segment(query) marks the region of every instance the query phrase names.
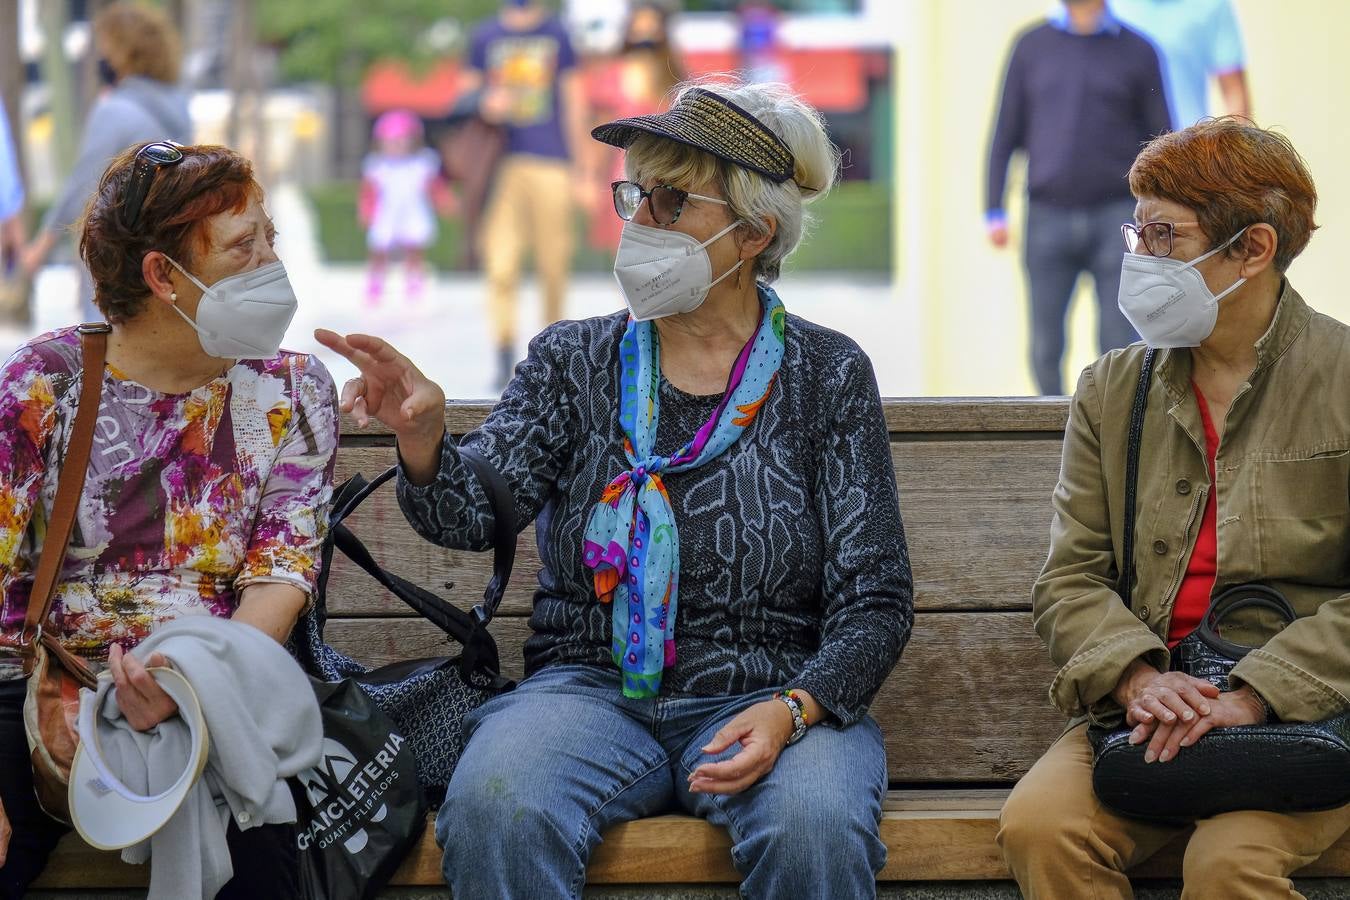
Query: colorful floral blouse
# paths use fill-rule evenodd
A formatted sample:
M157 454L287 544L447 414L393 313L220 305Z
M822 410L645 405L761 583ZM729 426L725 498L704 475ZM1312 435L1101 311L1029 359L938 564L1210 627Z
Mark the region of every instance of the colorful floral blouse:
M262 581L292 584L310 595L315 587L337 441L336 395L331 377L317 358L285 351L271 360L241 360L223 375L188 393L170 395L149 389L107 368L88 472L53 611L64 644L81 655L101 659L112 642L132 647L165 621L192 613L230 617L245 586ZM80 387L80 335L68 328L39 337L18 350L0 369L0 538L0 679L18 677L18 660L3 651L14 646L21 631Z

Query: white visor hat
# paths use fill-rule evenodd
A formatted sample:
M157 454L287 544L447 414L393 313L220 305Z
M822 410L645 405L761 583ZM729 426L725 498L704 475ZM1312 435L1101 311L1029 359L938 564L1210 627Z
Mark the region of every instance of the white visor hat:
M100 748L96 704L91 692L82 696L78 722L80 740L71 769L68 794L72 823L82 839L96 849L117 850L142 842L164 826L172 817L202 774L207 762L209 746L208 730L197 695L187 680L176 670L166 667L156 667L148 670L178 705L178 717L188 729L190 737L189 754L184 769L166 790L156 795L141 795L131 790L111 772Z

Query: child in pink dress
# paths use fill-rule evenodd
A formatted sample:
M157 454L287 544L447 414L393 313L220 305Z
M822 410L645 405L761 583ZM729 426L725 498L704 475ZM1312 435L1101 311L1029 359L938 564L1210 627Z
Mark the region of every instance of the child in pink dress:
M424 252L437 236L436 210L448 206L448 188L441 174L439 157L424 143L422 122L408 110L392 110L384 113L376 120L373 131L374 150L363 162L359 215L367 236L370 266L366 297L368 306L377 305L383 293L385 273L390 256L402 254L406 267L406 291L410 300L419 298L425 286Z

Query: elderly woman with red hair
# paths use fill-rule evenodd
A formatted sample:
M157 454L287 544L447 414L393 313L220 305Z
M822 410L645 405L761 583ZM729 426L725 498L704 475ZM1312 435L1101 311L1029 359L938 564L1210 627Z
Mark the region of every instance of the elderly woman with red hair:
M1143 343L1106 355L1083 371L1072 404L1054 507L1050 553L1032 596L1035 624L1060 670L1050 689L1055 704L1076 720L1014 790L1003 811L999 843L1026 897L1130 897L1127 869L1150 856L1184 828L1116 815L1094 796L1088 723L1126 723L1149 765L1167 766L1216 728L1268 721L1310 722L1342 713L1350 706L1350 414L1344 391L1350 379L1350 328L1309 308L1285 274L1312 234L1317 191L1289 140L1240 120L1222 118L1157 138L1143 149L1130 171L1136 221L1123 226L1127 246L1119 305L1157 356L1142 426L1137 488L1137 552L1123 559L1127 434L1146 349ZM1197 820L1184 857L1184 897L1296 897L1288 875L1317 857L1350 827L1350 806L1303 814L1240 810ZM1176 646L1196 629L1214 597L1235 586L1259 583L1284 595L1297 618L1276 633L1266 621L1248 625L1263 642L1232 668L1227 691L1171 668ZM1133 591L1116 592L1118 574L1134 569Z
M70 541L45 629L94 670L109 669L117 688L117 705L133 729L147 732L178 712L174 700L146 671L165 659L155 652L142 661L128 652L162 626L181 617L210 616L244 622L283 642L315 591L337 440L336 394L330 376L317 358L278 349L297 302L273 246L276 234L250 163L229 148L155 142L127 147L105 170L80 222L80 251L94 279L94 301L107 322L85 358L81 330L65 328L34 338L0 366L0 602L0 898L21 897L66 829L36 799L22 717L27 614L34 597L34 574L50 532L57 484L72 434L86 360L101 373L97 425ZM260 815L229 824L225 842L237 866L217 898L285 898L301 895L293 824Z

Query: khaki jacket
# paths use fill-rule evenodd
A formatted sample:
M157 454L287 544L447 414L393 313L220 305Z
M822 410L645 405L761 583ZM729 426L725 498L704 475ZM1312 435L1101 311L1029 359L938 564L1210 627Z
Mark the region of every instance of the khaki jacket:
M1283 631L1256 616L1236 620L1225 636L1263 647L1244 658L1232 673L1264 696L1282 720L1316 721L1350 708L1350 327L1310 309L1286 281L1271 327L1257 344L1258 365L1232 402L1216 458L1218 563L1215 594L1234 585L1258 581L1283 592L1300 618ZM1163 671L1170 661L1164 638L1212 484L1207 469L1203 426L1190 384L1190 350L1163 350L1155 367L1144 425L1137 492L1136 577L1132 608L1126 609L1115 589L1122 542L1126 446L1131 408L1145 347L1137 344L1106 355L1083 371L1073 399L1057 484L1049 556L1033 592L1033 621L1059 669L1049 692L1055 705L1069 715L1113 724L1121 714L1109 695L1128 664L1140 655Z

